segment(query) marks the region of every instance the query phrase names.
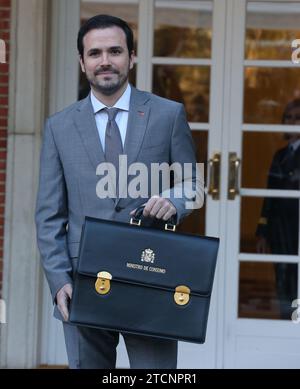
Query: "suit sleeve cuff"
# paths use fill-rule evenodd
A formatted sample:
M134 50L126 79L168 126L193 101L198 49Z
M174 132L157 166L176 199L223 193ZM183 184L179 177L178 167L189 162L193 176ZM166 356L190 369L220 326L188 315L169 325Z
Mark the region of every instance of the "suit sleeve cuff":
M69 284L73 285L73 280L67 275L62 275L64 276L57 277L57 279L55 283L51 285L51 292L53 304L56 304L56 296L60 289L67 284Z

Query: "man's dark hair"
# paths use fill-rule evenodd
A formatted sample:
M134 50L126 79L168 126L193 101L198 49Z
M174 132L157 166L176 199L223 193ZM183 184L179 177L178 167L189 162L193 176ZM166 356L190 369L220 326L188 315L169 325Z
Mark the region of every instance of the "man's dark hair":
M133 44L133 33L131 29L127 23L121 19L110 15L96 15L90 19L85 22L81 27L78 34L77 44L78 52L83 60L84 54L84 47L83 40L85 35L90 31L96 29L103 29L111 27L116 26L122 29L126 36L128 50L130 55L132 54L134 42Z
M284 111L282 117L282 124L285 124L285 121L291 110L295 108L300 108L300 98L296 98L288 103L284 109Z

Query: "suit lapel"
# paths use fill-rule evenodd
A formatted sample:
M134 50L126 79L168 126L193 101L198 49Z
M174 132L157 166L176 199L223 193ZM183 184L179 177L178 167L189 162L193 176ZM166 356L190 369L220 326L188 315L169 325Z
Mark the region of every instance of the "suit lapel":
M129 115L126 136L124 148L124 152L128 157L128 165L136 161L138 154L140 150L147 127L150 111L150 107L146 104L149 99L149 97L147 93L139 91L132 87L132 91L131 95Z
M94 114L90 100L90 96L82 101L82 103L76 112L74 121L75 121L76 128L81 138L83 144L89 157L91 162L95 169L95 173L97 167L100 163L105 162L105 158L101 143L99 137Z

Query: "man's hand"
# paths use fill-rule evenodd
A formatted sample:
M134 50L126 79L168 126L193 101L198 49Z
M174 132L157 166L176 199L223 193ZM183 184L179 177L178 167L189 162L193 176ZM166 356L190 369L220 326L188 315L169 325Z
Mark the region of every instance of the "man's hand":
M269 253L270 251L267 241L265 237L259 236L257 239L256 245L256 249L257 253L264 254Z
M166 221L172 217L174 215L176 215L177 211L174 205L168 199L157 196L153 196L152 198L148 200L148 202L144 204L145 206L143 213L143 216L148 217L148 216L152 217L156 217L158 219L162 219ZM136 210L133 210L129 215L133 216Z
M72 297L72 293L73 289L71 284L66 284L58 291L56 296L57 306L65 321L68 321L69 315L69 304Z

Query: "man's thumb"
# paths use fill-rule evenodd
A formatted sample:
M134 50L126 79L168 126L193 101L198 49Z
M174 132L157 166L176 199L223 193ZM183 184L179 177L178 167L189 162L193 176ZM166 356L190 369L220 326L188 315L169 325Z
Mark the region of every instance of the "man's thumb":
M72 293L73 293L72 287L71 285L67 285L66 290L65 288L65 292L71 300L72 297Z

